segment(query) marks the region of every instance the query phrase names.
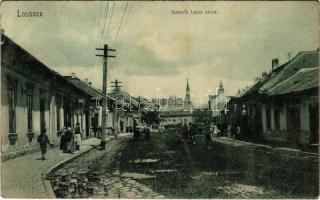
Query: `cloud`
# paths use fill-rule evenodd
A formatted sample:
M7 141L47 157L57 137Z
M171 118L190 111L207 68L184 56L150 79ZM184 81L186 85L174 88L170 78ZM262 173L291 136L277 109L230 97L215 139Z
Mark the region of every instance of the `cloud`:
M75 72L82 78L94 77L93 84L101 86L101 73L102 63L96 57L96 47L101 47L107 42L111 47L116 49L116 58L109 59L109 80L116 78L121 79L124 83L124 88L131 92L138 94L152 93L157 88L161 88L163 92L169 95L174 94L184 95L186 77L190 78L192 91L202 93L216 87L222 79L228 93L236 92L238 88L250 84L255 76L271 69L271 58L279 57L281 63L286 62L288 52L298 53L303 50L313 50L318 48L318 6L316 2L172 2L130 2L117 41L113 42L116 35L126 2L115 2L115 8L112 22L109 28L110 12L106 19L103 14L106 10L106 5L113 6L114 2L19 2L4 2L1 8L3 27L8 35L42 61L55 70L65 73ZM42 11L45 16L41 18L19 19L15 15L17 9ZM212 10L218 13L210 15L176 15L170 14L172 10ZM110 29L106 41L101 41L101 35L105 23L105 30Z

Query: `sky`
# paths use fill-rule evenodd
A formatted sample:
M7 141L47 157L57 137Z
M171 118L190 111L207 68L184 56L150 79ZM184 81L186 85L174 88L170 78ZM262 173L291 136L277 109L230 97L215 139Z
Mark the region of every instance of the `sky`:
M226 95L235 95L238 90L251 85L255 77L260 76L262 72L271 70L271 60L278 57L281 64L288 61L288 53L291 52L291 57L301 51L319 49L319 7L317 2L289 2L264 2L260 1L240 2L223 1L211 2L101 2L97 1L65 2L3 2L0 7L1 15L1 26L7 35L49 67L63 75L69 75L73 72L81 79L87 78L99 89L102 85L102 65L101 58L95 57L98 52L94 49L108 43L110 48L116 49L116 58L110 58L108 62L108 88L111 81L117 79L122 82L123 89L134 95L142 95L146 97L166 97L174 95L184 97L187 77L189 80L192 101L195 105L206 104L208 93L213 93L222 81ZM42 12L42 17L17 17L18 9L20 14L24 12L35 11ZM202 11L202 14L192 14L191 11ZM184 9L189 12L182 14L173 14L179 11L183 13ZM204 14L208 10L212 14Z

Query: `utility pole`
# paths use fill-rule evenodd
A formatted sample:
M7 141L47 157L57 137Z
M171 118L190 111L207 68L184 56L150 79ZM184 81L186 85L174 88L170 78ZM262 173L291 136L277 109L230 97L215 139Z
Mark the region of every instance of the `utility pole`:
M114 126L114 135L115 139L117 139L118 131L118 125L119 115L117 105L117 103L115 102L113 118ZM123 86L118 85L123 82L121 82L116 79L117 80L110 82L115 85L110 86L114 88L114 94L117 95L120 90L120 86L121 87ZM117 102L117 97L116 100Z
M116 56L110 55L107 53L110 51L117 51L114 49L109 49L107 43L106 45L105 43L104 48L96 48L96 50L103 50L103 55L99 54L95 55L103 57L103 90L102 88L103 96L102 114L101 133L101 142L100 146L101 150L105 150L106 146L106 134L107 116L107 69L108 59L109 57L113 57L114 58Z
M116 79L117 80L110 82L115 85L110 86L113 87L114 87L115 92L119 92L120 88L121 87L123 86L119 85L119 84L123 83L121 82Z

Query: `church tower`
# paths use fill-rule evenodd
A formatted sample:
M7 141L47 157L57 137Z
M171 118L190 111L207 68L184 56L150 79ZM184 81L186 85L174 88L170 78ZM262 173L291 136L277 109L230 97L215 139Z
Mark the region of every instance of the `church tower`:
M218 91L218 96L222 94L224 94L224 88L221 80L220 83Z
M189 85L188 78L187 79L186 93L185 100L185 109L187 110L191 110L192 108L191 103L192 105L191 100L190 93L190 89Z

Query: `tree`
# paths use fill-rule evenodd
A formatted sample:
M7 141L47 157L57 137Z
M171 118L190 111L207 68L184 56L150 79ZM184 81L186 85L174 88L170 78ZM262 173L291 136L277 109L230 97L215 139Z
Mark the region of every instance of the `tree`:
M160 121L160 119L159 112L155 110L156 111L151 111L143 112L141 118L142 121L145 121L148 126L151 125L155 124L159 125Z

